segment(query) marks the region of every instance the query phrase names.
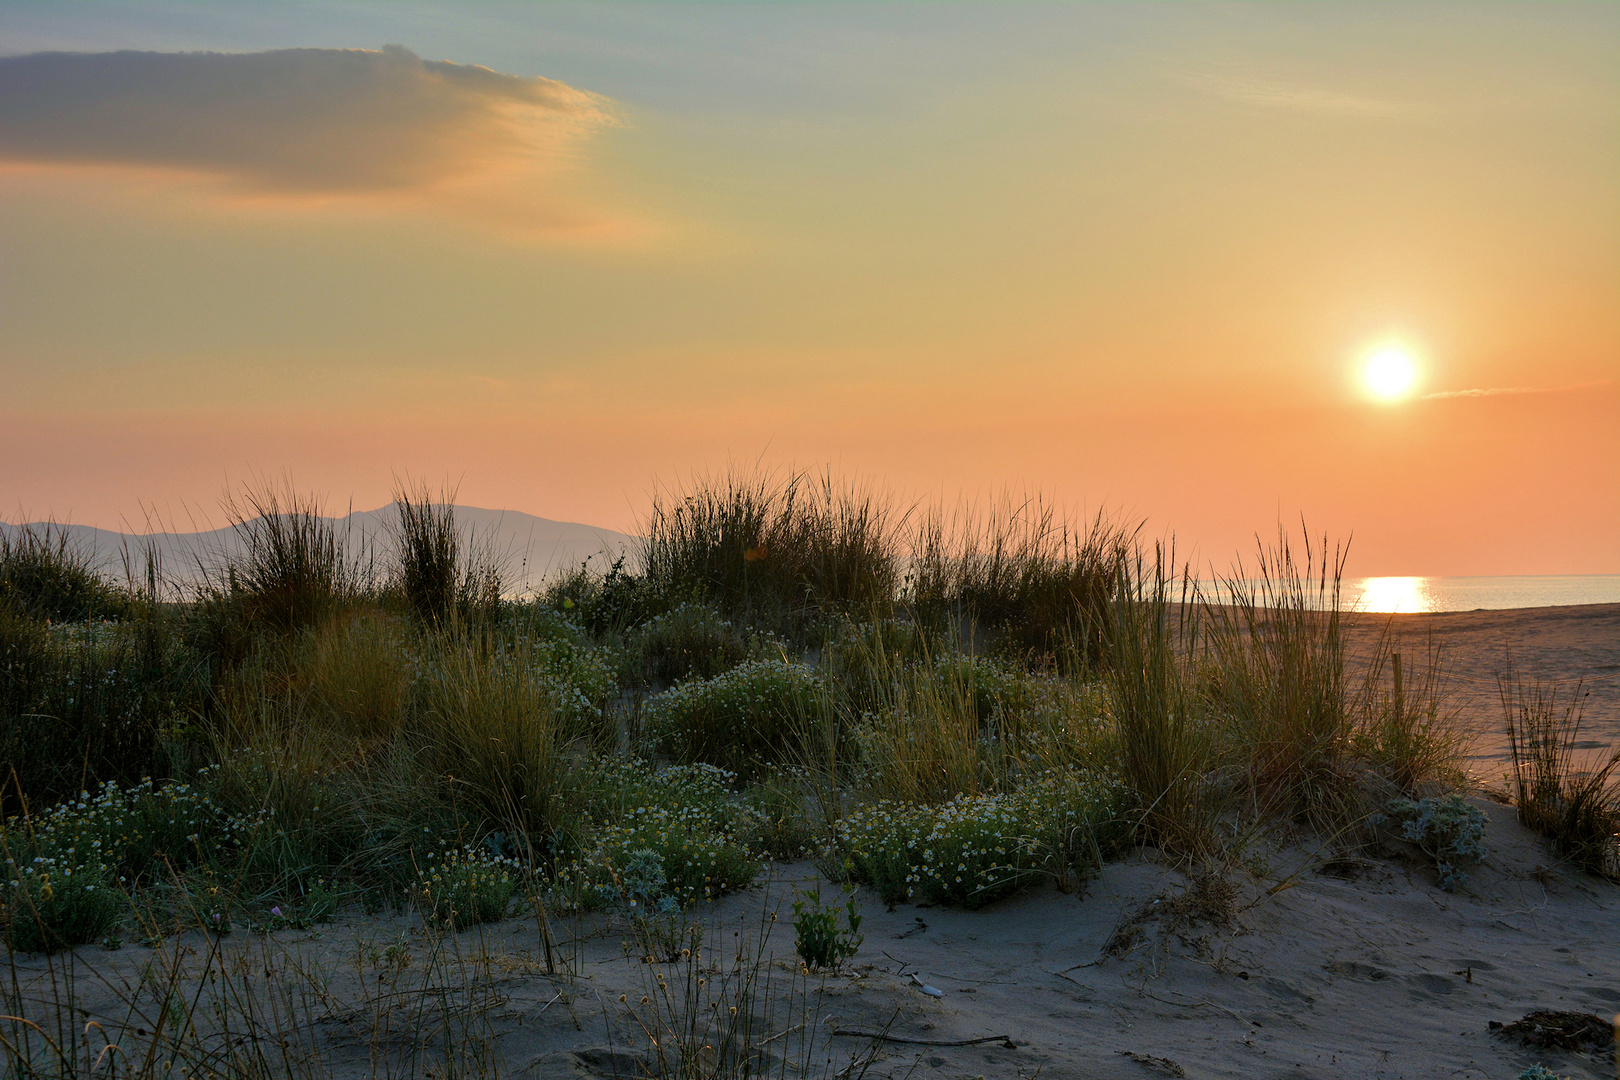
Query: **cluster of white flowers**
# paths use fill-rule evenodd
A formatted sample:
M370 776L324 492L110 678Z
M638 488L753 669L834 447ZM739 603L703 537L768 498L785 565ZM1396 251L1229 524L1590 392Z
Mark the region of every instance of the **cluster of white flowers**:
M495 854L485 845L468 845L458 849L449 849L431 858L414 885L414 896L425 917L433 921L455 926L465 926L480 922L494 921L504 917L520 880L522 866L517 860Z
M1116 779L1082 773L1050 774L1034 778L1013 792L960 796L940 806L881 803L858 810L839 823L836 842L850 872L877 888L887 901L915 897L929 901L973 908L1026 886L1066 853L1082 830L1087 836L1106 826L1119 807L1122 788Z
M13 932L32 947L53 947L90 940L112 926L128 906L124 895L134 877L158 872L165 867L204 862L241 843L254 823L222 813L197 788L181 783L158 784L149 779L127 788L110 781L93 794L86 792L31 819L11 818L0 827L6 855L4 876L0 880L0 902Z
M638 860L657 859L665 892L680 904L748 885L760 868L741 839L756 823L751 810L730 792L736 775L708 764L673 766L656 771L635 759L600 765L593 782L602 799L593 812L597 824L579 865L560 876L583 884L589 902L617 903L625 889L624 874Z
M162 858L177 866L206 860L244 843L260 819L225 814L197 786L173 781L158 783L149 778L127 788L114 781L105 782L96 793L82 792L78 798L55 805L28 824L14 818L4 825L8 835L30 835L30 846L60 858L71 852L93 852L112 867L140 873Z

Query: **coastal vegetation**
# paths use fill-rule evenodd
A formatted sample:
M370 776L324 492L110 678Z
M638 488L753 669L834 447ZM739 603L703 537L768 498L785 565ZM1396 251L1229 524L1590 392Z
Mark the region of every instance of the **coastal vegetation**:
M1405 670L1387 638L1354 655L1338 600L1344 552L1281 535L1209 592L1166 543L1146 544L1135 527L1102 516L1076 524L1034 499L979 511L906 508L830 476L724 475L659 495L644 525L642 548L603 567L576 567L533 596L504 595L499 556L458 529L448 493L401 489L391 550L374 551L339 534L314 500L287 489L255 488L232 504L242 555L211 565L182 593L152 570L115 583L49 530L0 533L0 760L5 760L0 929L11 956L188 932L319 924L343 907L415 909L444 935L525 910L541 927L552 968L550 919L604 909L632 916L639 952L691 961L694 905L753 884L772 860L813 858L826 876L879 898L975 909L1044 883L1072 890L1106 861L1143 847L1204 877L1242 864L1263 837L1311 837L1333 850L1359 849L1396 830L1435 859L1441 885L1453 888L1484 850L1483 821L1461 801L1460 741L1440 692L1437 657ZM1613 761L1577 776L1568 761L1577 723L1523 688L1508 701L1520 816L1601 873L1618 812ZM809 968L835 966L858 949L856 904L823 906L818 893L797 910L798 947ZM0 1043L19 1076L54 1052L21 1021L4 1020ZM748 995L758 971L728 981L725 995ZM675 1000L662 981L641 1020Z

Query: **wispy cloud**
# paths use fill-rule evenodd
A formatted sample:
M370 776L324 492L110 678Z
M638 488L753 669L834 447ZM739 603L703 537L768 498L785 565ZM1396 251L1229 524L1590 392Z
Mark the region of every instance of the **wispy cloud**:
M477 66L423 59L401 45L380 50L291 49L254 53L42 53L0 58L0 165L15 168L127 168L204 180L226 197L261 203L352 202L355 196L382 207L392 199L431 200L510 220L515 214L544 230L578 226L584 215L547 180L579 161L582 139L615 120L607 100L555 80L510 75Z
M1421 396L1426 400L1462 398L1476 398L1515 395L1560 393L1608 386L1612 384L1612 380L1600 380L1589 382L1556 386L1546 386L1479 388L1432 392Z
M1202 75L1190 77L1188 81L1197 88L1216 96L1254 106L1291 112L1369 118L1413 117L1422 111L1420 107L1404 102L1267 77L1245 76Z

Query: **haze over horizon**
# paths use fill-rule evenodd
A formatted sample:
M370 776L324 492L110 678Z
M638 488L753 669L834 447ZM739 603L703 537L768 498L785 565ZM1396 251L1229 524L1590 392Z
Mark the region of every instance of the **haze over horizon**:
M822 469L870 481L903 502L1032 490L1075 510L1138 517L1218 565L1283 525L1352 540L1352 575L1620 574L1620 8L1613 6L629 5L121 3L73 7L21 0L0 13L0 513L118 529L216 502L244 479L287 475L340 508L386 504L398 476L459 481L459 501L632 533L653 489L731 465Z

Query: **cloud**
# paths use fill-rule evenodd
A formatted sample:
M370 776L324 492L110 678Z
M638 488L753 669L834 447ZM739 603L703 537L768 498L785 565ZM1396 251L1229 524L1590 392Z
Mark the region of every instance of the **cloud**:
M1602 387L1611 385L1611 380L1600 380L1591 382L1558 386L1481 388L1434 392L1423 395L1424 400L1491 397L1508 395L1549 394Z
M1369 118L1413 117L1419 110L1415 107L1401 102L1273 79L1256 77L1201 76L1189 80L1194 86L1220 97L1259 107L1308 114Z
M0 164L120 166L177 171L223 180L235 190L260 196L320 196L422 191L501 173L551 171L575 157L577 140L613 120L605 100L552 79L506 75L483 67L422 59L401 46L379 50L291 49L246 54L133 52L37 54L0 58Z

